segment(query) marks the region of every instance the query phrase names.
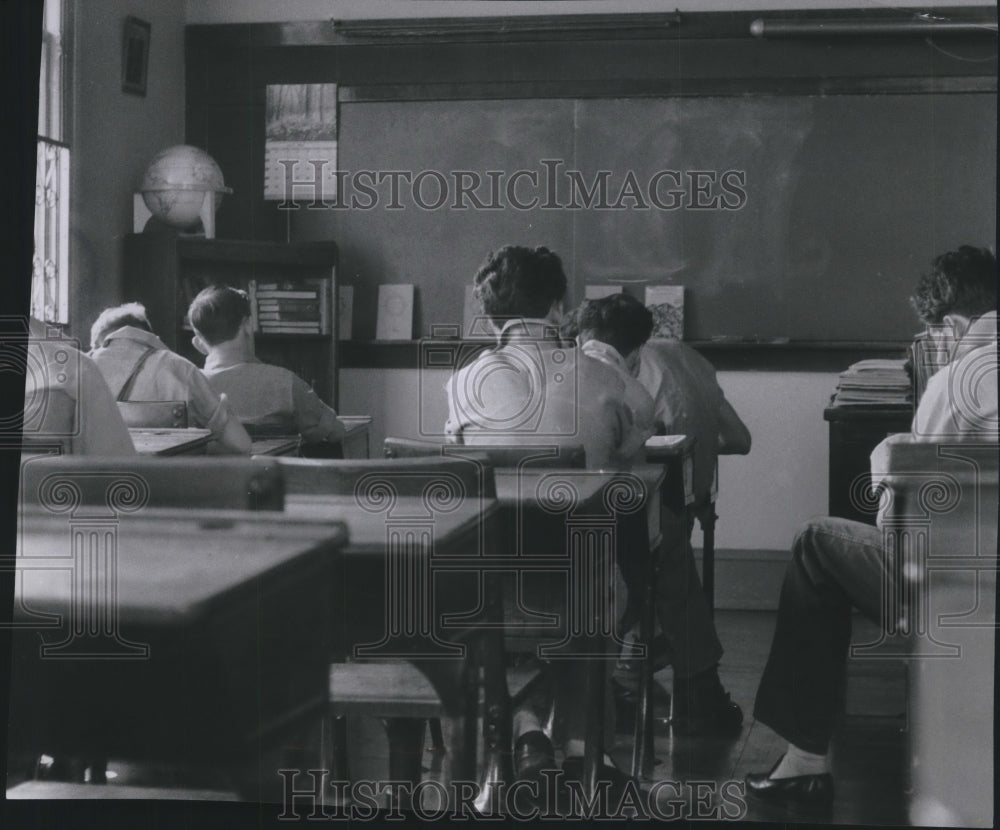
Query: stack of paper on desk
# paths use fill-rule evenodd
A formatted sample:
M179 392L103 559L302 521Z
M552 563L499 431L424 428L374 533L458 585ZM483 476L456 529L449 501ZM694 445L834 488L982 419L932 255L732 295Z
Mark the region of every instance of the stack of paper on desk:
M871 405L904 404L912 401L912 382L904 367L904 360L873 359L857 362L840 374L837 392L834 401L834 405Z

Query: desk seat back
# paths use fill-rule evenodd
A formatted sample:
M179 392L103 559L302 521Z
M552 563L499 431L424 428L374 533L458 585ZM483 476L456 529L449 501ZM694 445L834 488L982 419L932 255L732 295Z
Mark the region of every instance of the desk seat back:
M993 686L996 645L998 462L1000 447L995 443L894 444L890 453L890 474L885 480L883 530L896 553L903 582L900 628L908 638L909 737L911 762L910 822L917 825L990 826L993 820L996 779L993 748L994 722Z
M479 459L442 457L438 456L369 460L327 460L280 457L272 459L280 465L286 489L289 494L325 494L333 496L353 496L362 479L369 483L381 476L391 480L397 496L420 496L436 475L457 484L466 497L483 498L494 498L496 491L492 467Z
M539 467L586 468L586 454L582 445L564 445L508 446L467 443L461 444L441 443L394 437L386 437L383 449L385 458L406 458L436 456L478 458L497 468Z
M284 509L284 486L281 467L263 459L202 457L178 458L145 457L107 458L88 456L36 456L24 459L21 470L21 498L25 504L59 505L60 499L69 498L85 505L112 504L115 499L136 499L148 507L279 511Z

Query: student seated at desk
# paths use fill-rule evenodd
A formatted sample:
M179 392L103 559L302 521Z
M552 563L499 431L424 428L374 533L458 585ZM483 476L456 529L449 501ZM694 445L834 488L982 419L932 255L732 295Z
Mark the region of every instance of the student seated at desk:
M713 376L697 363L702 372L690 390L685 383L670 383L685 365L651 361L648 341L653 329L652 313L636 299L623 293L584 303L574 315L575 334L583 352L612 366L626 383L626 401L646 437L655 431L673 434L692 434L709 445L710 451L699 454L695 444L696 493L707 498L717 452L723 397ZM674 674L673 730L676 734L691 735L714 733L739 734L743 712L723 689L717 671L723 651L697 573L690 542L690 516L686 538L667 540L657 588L656 614L667 643L654 642L654 670L673 664ZM639 661L626 648L615 671L615 691L620 721L633 719L640 673ZM640 355L647 368L657 367L656 401L632 373L640 371ZM704 462L711 460L709 480L703 493L698 492L698 461ZM653 687L660 705L669 705L669 697L657 686ZM692 417L680 419L671 416L679 410ZM749 450L749 432L743 445ZM626 638L634 639L634 630Z
M646 437L635 428L630 411L624 402L625 386L621 376L609 366L589 358L559 339L566 280L559 257L545 248L505 247L489 256L475 276L475 295L497 334L497 346L457 372L446 384L449 410L445 431L449 441L504 445L583 445L588 467L596 469L624 469L633 461Z
M625 398L625 382L615 370L562 343L558 335L567 283L559 257L548 249L507 246L489 255L475 276L475 296L497 333L497 346L457 372L447 383L449 414L445 429L449 440L459 442L549 446L584 445L588 467L610 469L627 467L646 437L636 431ZM557 662L552 665L556 704L566 715L563 771L569 778L582 778L586 719L604 714L584 711L584 678L578 676L579 665L564 665ZM527 706L517 712L514 721L514 765L519 779L539 779L542 770L555 768L554 748L540 726L545 714L538 708ZM602 777L620 786L625 779L606 757Z
M135 455L134 445L103 376L92 360L69 343L48 336L45 324L31 317L29 321L28 369L25 378L24 436L28 450L34 444L58 443L69 454L116 456ZM42 370L31 370L33 364Z
M104 309L91 328L92 357L118 401L182 401L186 403L191 426L209 429L214 435L207 451L218 454L249 454L251 447L250 438L228 406L225 399L215 392L194 364L171 351L152 331L144 307L138 303L128 303L117 307Z
M884 619L883 598L898 594L896 551L884 546L881 528L845 519L829 517L810 520L796 537L781 591L773 642L756 697L754 717L789 742L786 752L770 771L747 775L747 793L758 798L785 805L829 807L835 796L828 755L836 718L842 705L853 607L875 622ZM931 273L921 280L914 303L918 310L930 309L950 326L954 339L949 346L951 362L931 377L914 415L911 434L890 435L872 452L872 474L876 482L886 471L890 443L905 441L923 442L975 440L996 442L998 423L997 346L997 276L995 256L988 249L966 246L935 258Z
M193 340L195 347L207 357L203 371L214 391L226 396L231 408L248 428L266 428L273 432L282 430L287 434L298 434L309 444L342 441L345 430L333 409L327 406L304 381L290 370L260 362L254 355L254 337L249 300L245 292L228 286L214 285L203 290L196 296L189 309L189 318L196 335Z

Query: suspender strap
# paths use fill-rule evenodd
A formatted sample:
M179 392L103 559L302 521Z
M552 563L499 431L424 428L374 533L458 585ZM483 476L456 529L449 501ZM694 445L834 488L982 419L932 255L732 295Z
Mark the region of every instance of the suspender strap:
M142 354L136 363L121 389L117 397L117 402L125 402L129 400L132 389L137 378L148 359L156 349L152 347L147 347L146 351Z

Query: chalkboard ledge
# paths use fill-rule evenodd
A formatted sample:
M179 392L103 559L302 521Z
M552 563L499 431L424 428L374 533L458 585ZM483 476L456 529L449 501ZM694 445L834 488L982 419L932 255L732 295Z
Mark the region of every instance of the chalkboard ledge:
M839 372L856 361L874 358L902 359L910 341L801 341L773 342L727 340L688 341L689 345L705 355L719 371L794 371ZM340 364L345 369L419 369L421 362L421 340L350 340L340 342ZM429 340L459 345L466 352L491 345L490 340Z

